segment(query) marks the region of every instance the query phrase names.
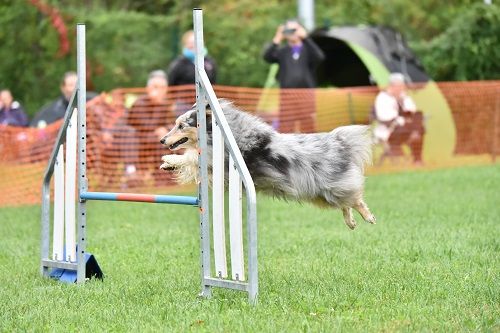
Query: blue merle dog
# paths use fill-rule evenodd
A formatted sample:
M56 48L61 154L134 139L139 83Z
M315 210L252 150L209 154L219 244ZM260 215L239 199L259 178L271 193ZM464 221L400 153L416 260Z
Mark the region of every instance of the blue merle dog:
M358 125L339 127L328 133L298 134L284 134L276 132L272 127L259 118L240 110L230 101L221 99L220 104L257 189L274 196L301 201L308 201L323 207L338 208L342 210L345 223L352 230L357 226L352 213L352 208L359 212L365 221L375 224L376 220L363 199L364 178L364 166L371 161L372 142L368 126ZM196 107L193 108L177 118L171 131L161 139L161 143L171 150L186 149L183 155L168 154L162 157L161 169L174 171L180 183L196 182L198 170L197 133L197 118ZM209 151L211 152L211 112L207 108L207 123ZM210 170L212 159L210 155L208 161Z

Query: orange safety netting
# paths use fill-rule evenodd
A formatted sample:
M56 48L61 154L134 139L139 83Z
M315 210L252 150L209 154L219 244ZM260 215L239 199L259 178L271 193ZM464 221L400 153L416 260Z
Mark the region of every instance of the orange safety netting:
M439 88L444 95L451 109L455 123L457 134L455 149L455 154L490 154L493 156L498 153L497 146L500 141L500 81L475 81L471 82L448 82L438 83Z
M159 144L159 139L172 124L177 116L190 108L196 99L194 86L168 87L167 93L149 96L146 88L118 89L98 96L87 103L87 157L89 189L95 191L150 192L173 191L167 187L176 185L170 173L159 170L161 156L170 152ZM373 87L335 89L270 89L215 86L217 97L231 99L242 109L260 116L281 132L313 132L328 131L342 125L370 122L370 112L378 90ZM59 129L62 124L62 120L41 129L0 126L0 206L40 203L42 178ZM437 84L449 105L456 132L455 154L495 154L500 137L500 81L483 82L454 82Z

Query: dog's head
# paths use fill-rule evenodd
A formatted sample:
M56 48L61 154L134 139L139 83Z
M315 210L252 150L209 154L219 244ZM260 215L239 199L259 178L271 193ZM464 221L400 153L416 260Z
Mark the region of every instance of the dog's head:
M160 141L160 143L166 146L171 150L186 149L196 149L198 144L197 127L197 115L196 104L190 109L176 119L175 125ZM207 103L206 110L206 123L209 136L211 132L211 112L210 107Z

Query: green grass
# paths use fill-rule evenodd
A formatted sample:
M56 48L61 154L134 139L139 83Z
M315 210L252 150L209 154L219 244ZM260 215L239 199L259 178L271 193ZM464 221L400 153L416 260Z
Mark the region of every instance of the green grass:
M313 331L317 332L412 331L500 331L499 266L500 166L494 166L372 176L367 179L366 200L379 221L375 226L359 222L356 231L347 230L338 211L321 210L307 204L289 203L259 196L259 256L260 292L258 306L250 306L244 293L215 289L211 300L199 299L199 234L196 208L175 206L93 202L88 204L89 250L96 255L106 276L104 282L92 281L83 286L65 285L39 276L39 207L0 209L0 331L145 331L278 332Z

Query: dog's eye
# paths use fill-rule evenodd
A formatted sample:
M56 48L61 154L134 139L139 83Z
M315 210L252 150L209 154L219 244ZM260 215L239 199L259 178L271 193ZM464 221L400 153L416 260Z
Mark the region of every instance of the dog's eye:
M183 124L179 124L178 127L179 130L182 130L184 128Z

